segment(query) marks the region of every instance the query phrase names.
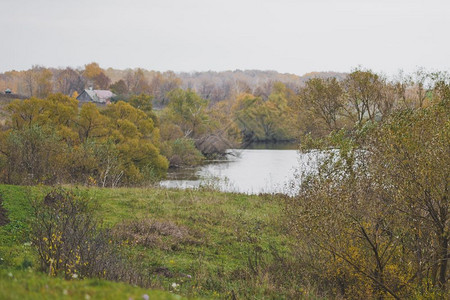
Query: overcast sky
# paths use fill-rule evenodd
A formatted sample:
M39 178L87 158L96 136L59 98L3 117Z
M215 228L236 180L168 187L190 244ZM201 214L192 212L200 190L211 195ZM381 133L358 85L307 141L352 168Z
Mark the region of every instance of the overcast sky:
M419 66L429 69L450 70L450 0L211 0L76 0L0 0L0 72L13 69L22 70L37 64L49 67L79 67L93 61L98 62L102 68L132 68L139 67L155 70L194 71L248 69L273 70L301 75L313 71L348 71L359 65L392 75L400 68L410 72Z

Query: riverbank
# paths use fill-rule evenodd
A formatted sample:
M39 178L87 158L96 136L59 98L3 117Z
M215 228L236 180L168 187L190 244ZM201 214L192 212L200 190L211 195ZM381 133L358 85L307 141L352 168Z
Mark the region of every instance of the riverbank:
M109 228L125 228L131 222L176 229L177 234L172 234L168 231L155 231L152 243L145 244L137 242L140 233L135 231L136 240L128 239L124 242L129 258L146 270L151 281L151 288L169 291L184 296L191 297L222 298L226 297L249 298L272 298L280 295L291 296L299 292L298 288L285 278L279 278L281 273L276 270L283 267L280 263L284 257L289 257L292 247L280 220L283 202L280 197L267 195L257 196L229 193L222 193L205 189L195 190L182 190L123 188L111 189L91 188L86 190L90 198L99 205L96 213L102 221L102 226ZM29 227L28 222L31 212L28 198L51 188L45 187L29 187L1 185L0 190L10 223L0 228L1 236L0 257L3 259L1 263L7 273L1 273L5 298L11 298L15 290L21 287L27 292L20 292L26 298L39 292L43 287L57 285L57 290L78 289L91 286L91 281L65 283L59 279L48 279L47 275L39 273L36 253L29 243ZM108 282L95 287L96 291L101 294L103 289L114 290L126 290L116 295L134 295L142 293L142 289L134 290L130 286ZM13 275L18 272L21 279L14 281L13 277L7 277L10 271ZM30 275L30 280L40 282L34 285L27 282ZM51 298L58 299L64 297L62 293ZM113 296L109 299L120 299L124 298ZM166 299L158 296L150 299Z

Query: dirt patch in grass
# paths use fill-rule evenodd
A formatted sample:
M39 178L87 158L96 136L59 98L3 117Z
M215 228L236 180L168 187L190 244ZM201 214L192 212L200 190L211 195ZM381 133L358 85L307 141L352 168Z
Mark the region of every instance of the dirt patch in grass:
M10 221L8 217L8 213L6 209L3 206L3 199L1 194L0 197L0 226L3 226L9 223Z

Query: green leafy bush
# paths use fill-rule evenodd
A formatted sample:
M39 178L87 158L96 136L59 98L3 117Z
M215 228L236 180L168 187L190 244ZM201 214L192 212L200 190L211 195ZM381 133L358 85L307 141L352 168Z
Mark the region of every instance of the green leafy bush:
M162 152L169 160L171 167L194 166L201 164L205 157L202 154L195 146L194 140L189 138L178 138L177 140L164 142L162 146Z

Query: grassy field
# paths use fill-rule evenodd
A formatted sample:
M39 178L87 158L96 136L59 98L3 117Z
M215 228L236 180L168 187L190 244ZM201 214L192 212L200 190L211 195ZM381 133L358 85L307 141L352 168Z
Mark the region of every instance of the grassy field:
M143 295L148 295L150 299L167 300L183 299L183 297L168 292L144 289L121 283L107 281L94 279L76 280L66 280L59 278L54 278L41 274L35 272L31 269L25 270L19 270L16 268L10 268L0 270L0 299L16 299L20 300L27 299L113 299L143 299Z
M175 294L193 298L280 298L297 293L299 288L289 282L279 283L273 275L282 257L288 256L291 248L289 240L280 224L282 201L278 196L254 196L224 193L207 190L185 191L154 188L130 188L108 189L91 188L87 190L89 197L99 205L97 213L104 228L112 228L124 246L130 259L146 270L151 278L151 288L167 292L150 291L122 284L91 279L65 281L58 278L51 278L37 271L37 258L33 245L29 245L29 229L27 220L31 212L29 199L44 194L48 187L35 187L31 188L1 185L0 190L10 223L0 228L1 241L0 252L2 271L0 275L0 298L27 299L43 293L51 299L63 298L67 294L77 299L86 294L97 298L120 299L137 298L146 293L153 299L165 299ZM154 228L151 235L145 234L145 228ZM20 289L20 294L15 294Z

